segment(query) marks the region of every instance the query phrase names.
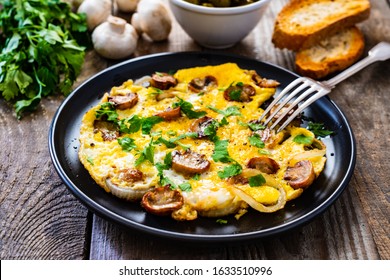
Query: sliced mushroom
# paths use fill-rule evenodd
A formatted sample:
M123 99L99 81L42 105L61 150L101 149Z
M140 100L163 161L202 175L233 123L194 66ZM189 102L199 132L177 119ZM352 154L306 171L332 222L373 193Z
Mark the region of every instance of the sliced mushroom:
M251 69L248 73L252 75L252 79L259 87L268 88L275 88L281 84L278 81L261 77L256 71L252 70Z
M133 107L137 104L138 100L138 96L136 93L130 92L125 95L121 95L109 96L108 99L109 102L112 102L117 109L122 110L129 109Z
M266 156L261 156L257 157L251 158L247 164L247 167L250 168L259 170L264 173L269 174L275 174L280 168L278 163L273 159Z
M244 176L241 173L240 175L232 176L234 177L229 177L227 180L228 183L234 185L239 184L243 184L241 185L247 184L249 183L249 179Z
M172 151L172 169L178 172L186 174L200 174L207 171L210 166L210 162L204 157L206 156L189 150L188 148L183 154L178 151Z
M207 136L205 133L205 129L210 125L213 123L214 119L210 117L206 116L203 117L198 119L193 122L190 127L190 131L195 132L198 134L198 138L203 138Z
M147 212L157 215L169 215L174 211L180 209L183 205L184 201L183 197L179 191L175 190L171 190L169 186L163 187L158 187L151 190L144 194L142 198L141 204Z
M157 116L162 118L166 121L168 121L176 119L181 117L181 108L179 107L177 107L173 109L171 108L169 108L164 111L155 114L155 116Z
M119 131L117 129L116 125L113 123L101 120L95 120L93 124L94 128L94 133L96 133L101 132L103 140L106 141L111 141L117 139L120 135Z
M286 180L292 188L296 189L301 188L305 189L306 188L312 184L316 176L315 175L314 169L312 164L311 161L307 160L303 160L298 162L292 167L287 168L284 176L284 180Z
M248 84L240 85L235 84L237 85L232 85L227 88L224 92L224 98L228 101L248 102L252 101L252 96L254 96L256 92L254 88L254 87Z
M118 179L129 183L133 183L138 181L142 181L144 178L144 174L139 170L135 168L125 168L127 169L122 169L118 171Z
M166 90L177 85L177 80L173 76L168 74L169 73L156 73L152 75L152 78L150 82L153 87L163 90Z
M205 91L210 88L217 87L218 83L216 78L214 76L208 75L203 78L195 78L189 82L188 86L190 90L194 92L198 92Z
M263 130L258 130L253 133L255 133L259 135L261 139L265 144L266 148L273 149L276 145L280 144L287 139L290 135L289 131L284 130L276 134L274 130L270 130L268 127Z

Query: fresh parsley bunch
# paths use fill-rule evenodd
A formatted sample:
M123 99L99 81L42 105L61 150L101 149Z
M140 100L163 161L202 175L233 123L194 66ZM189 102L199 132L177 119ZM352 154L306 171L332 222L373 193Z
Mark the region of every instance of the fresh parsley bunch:
M0 91L3 98L7 101L14 103L16 113L19 119L23 112L35 110L42 98L55 93L69 94L75 81L81 70L85 55L85 47L81 46L81 40L89 43L85 14L77 14L72 12L69 4L58 0L0 0L2 7L0 11L0 46L1 50L0 57Z

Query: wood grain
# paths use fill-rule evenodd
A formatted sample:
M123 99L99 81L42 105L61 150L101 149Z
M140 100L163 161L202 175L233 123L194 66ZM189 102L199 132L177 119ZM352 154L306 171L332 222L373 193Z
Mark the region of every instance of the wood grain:
M37 112L18 121L13 115L12 108L0 99L0 259L363 259L390 259L390 183L390 151L388 147L390 141L390 101L389 97L390 81L390 64L388 60L371 66L342 83L331 93L331 97L347 116L355 135L357 146L357 159L356 168L350 184L338 200L324 213L308 224L285 234L271 238L242 243L200 245L159 238L115 225L89 212L70 192L60 180L51 163L48 150L47 137L52 117L64 98L56 96L43 101ZM294 53L274 48L271 41L274 18L288 0L272 1L264 17L252 33L237 45L219 52L238 54L276 64L294 71ZM370 19L359 25L366 36L366 51L380 41L390 41L390 9L386 1L371 1L372 9ZM164 52L197 51L207 50L194 43L175 22L168 41L154 44L146 38L141 38L135 56ZM119 61L107 61L98 56L94 51L89 51L82 72L75 87L97 72Z
M90 224L88 220L89 215L87 209L74 198L63 184L57 175L51 162L48 149L48 134L51 121L63 98L59 96L44 100L36 112L26 116L19 122L14 115L12 107L1 99L0 104L0 141L1 145L0 154L0 218L0 259L83 259L88 255L89 247ZM79 84L97 71L106 67L107 63L90 51L82 72L75 86Z

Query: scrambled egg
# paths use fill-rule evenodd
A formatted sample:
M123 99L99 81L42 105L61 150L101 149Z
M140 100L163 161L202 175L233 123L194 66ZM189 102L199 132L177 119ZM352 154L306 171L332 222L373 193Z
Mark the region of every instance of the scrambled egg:
M171 210L169 214L176 220L193 220L199 216L216 217L235 214L239 217L250 207L263 212L274 212L284 207L285 203L298 197L307 186L293 187L286 178L286 170L303 161L310 161L316 178L324 168L326 147L309 130L299 127L289 126L282 132L267 139L250 126L262 115L261 104L273 96L276 87L262 87L253 78L253 71L241 69L234 63L227 63L222 65L190 68L178 70L173 76L177 82L174 86L163 90L130 80L112 90L103 97L99 104L87 112L83 118L80 130L80 141L79 158L97 184L114 195L130 201L140 201L146 193L160 186L168 185L181 194L183 202L179 208ZM209 164L208 170L197 173L185 173L173 169L171 165L173 150L183 154L187 150L202 155ZM205 137L194 137L190 130L197 118L189 118L183 107L188 106L192 112L201 112L213 120L214 130ZM230 86L246 84L254 88L255 94L250 97L250 101L227 100L224 93ZM128 94L130 92L136 94L138 99L134 106L119 110L110 105L108 97ZM216 86L195 92L189 89L189 84L196 78L203 78L211 75L217 82ZM266 157L275 162L276 169L270 172L264 172L249 162L252 158ZM151 117L178 106L181 107L181 114L178 118L147 123ZM112 127L98 128L98 121L105 123L113 123ZM304 139L304 141L297 141L297 136ZM106 133L113 137L108 140Z

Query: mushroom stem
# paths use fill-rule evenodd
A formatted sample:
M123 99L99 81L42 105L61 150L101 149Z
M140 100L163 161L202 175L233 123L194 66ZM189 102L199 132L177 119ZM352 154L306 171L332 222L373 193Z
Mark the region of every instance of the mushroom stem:
M125 30L126 22L124 19L118 17L110 16L107 19L107 21L109 24L110 29L114 32L119 34L123 34Z

